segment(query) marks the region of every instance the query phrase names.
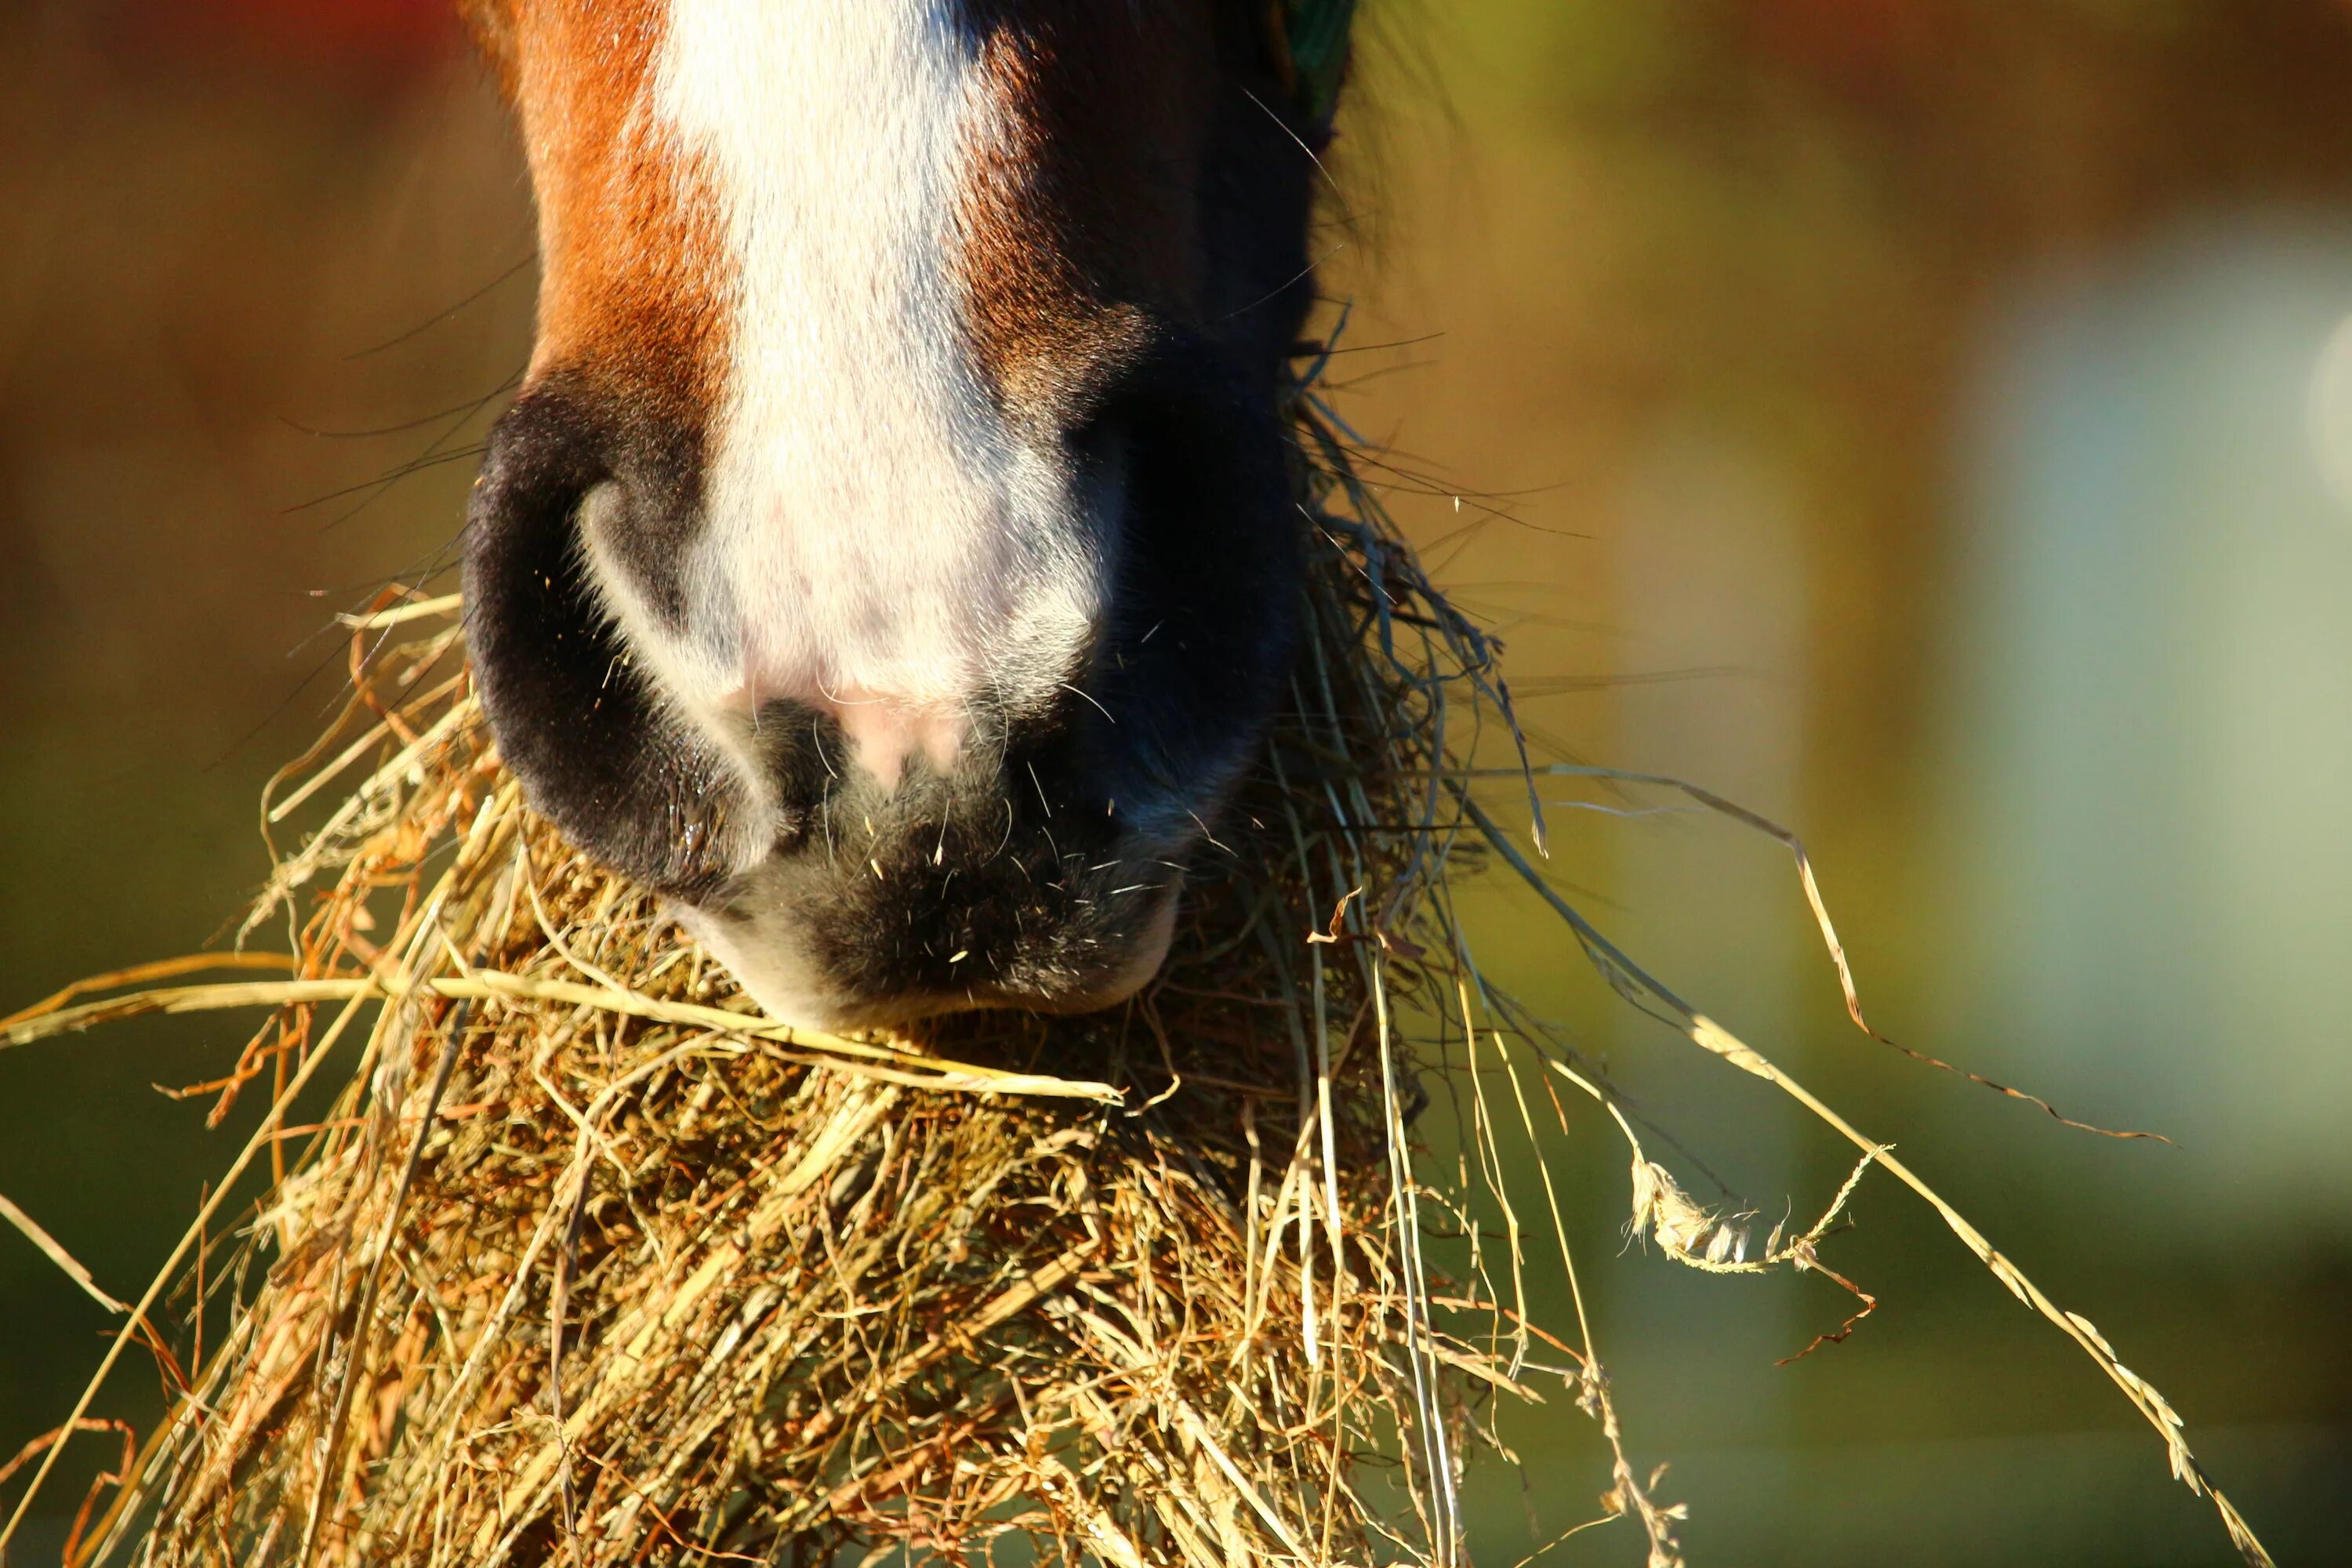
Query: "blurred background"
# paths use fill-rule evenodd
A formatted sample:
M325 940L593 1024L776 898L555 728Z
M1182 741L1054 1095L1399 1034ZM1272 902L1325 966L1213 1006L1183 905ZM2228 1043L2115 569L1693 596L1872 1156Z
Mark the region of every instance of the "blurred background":
M1554 873L1638 956L1903 1154L2179 1407L2200 1455L2284 1562L2352 1563L2352 6L2309 0L1376 0L1334 164L1349 199L1318 240L1331 293L1353 300L1335 396L1391 453L1389 498L1451 592L1502 630L1531 733L1548 756L1682 774L1802 832L1881 1027L2103 1126L2157 1129L2177 1144L2099 1139L1894 1054L1848 1024L1784 850L1661 795L1551 780L1547 797L1643 812L1553 811ZM526 358L532 283L528 194L499 109L439 0L14 0L0 27L0 1014L82 975L215 940L267 865L253 811L262 779L315 733L344 673L331 615L446 557L480 437ZM1885 1303L1849 1342L1778 1366L1850 1305L1821 1279L1703 1278L1621 1241L1626 1171L1613 1131L1586 1117L1550 1152L1635 1464L1661 1464L1695 1564L2194 1564L2231 1560L2210 1510L2167 1479L2159 1442L2082 1356L1995 1284L1931 1215L1882 1175L1866 1181L1829 1257ZM242 1020L142 1021L0 1055L0 1186L121 1294L136 1294L243 1133L159 1092L224 1070ZM1755 1081L1614 1003L1528 901L1490 878L1464 892L1481 960L1608 1069L1714 1173L1669 1155L1696 1192L1811 1216L1845 1173L1851 1153ZM64 1417L110 1321L13 1231L0 1229L0 1461ZM1595 1512L1607 1473L1595 1428L1559 1397L1502 1420L1517 1459L1475 1474L1476 1557L1505 1568ZM89 1439L20 1557L48 1562L110 1439ZM1568 1540L1547 1563L1638 1563L1622 1524ZM162 1394L132 1355L101 1411L149 1421ZM1528 1277L1554 1326L1570 1317L1554 1256L1535 1245Z

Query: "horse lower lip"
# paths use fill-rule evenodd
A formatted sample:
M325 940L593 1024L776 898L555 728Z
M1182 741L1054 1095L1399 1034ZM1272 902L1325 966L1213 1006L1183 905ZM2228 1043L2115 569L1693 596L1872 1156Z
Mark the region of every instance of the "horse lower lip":
M986 982L973 985L970 990L937 998L924 1012L952 1012L974 1007L1015 1009L1050 1015L1078 1015L1116 1005L1140 991L1159 972L1171 945L1179 902L1174 888L1165 888L1157 908L1118 965L1072 984L1045 985ZM878 1018L892 1012L892 1005L885 1000L866 1009Z
M1179 879L1160 877L1130 883L1121 879L1118 861L1102 868L1116 888L1075 900L1055 916L1024 920L986 903L910 926L898 917L896 888L908 888L918 913L937 915L918 883L961 890L968 884L960 877L864 857L829 861L820 855L797 853L772 858L713 902L680 908L688 924L766 1010L784 1021L817 1029L889 1027L928 1016L979 1009L1017 1009L1046 1014L1077 1014L1116 1006L1152 981L1171 948L1179 904ZM982 898L1034 896L1016 878Z
M1120 1003L1142 988L1159 973L1171 944L1180 900L1171 889L1161 900L1126 961L1094 984L1079 988L1050 994L1006 994L999 1005L1022 1007L1042 1013L1074 1014L1094 1011Z

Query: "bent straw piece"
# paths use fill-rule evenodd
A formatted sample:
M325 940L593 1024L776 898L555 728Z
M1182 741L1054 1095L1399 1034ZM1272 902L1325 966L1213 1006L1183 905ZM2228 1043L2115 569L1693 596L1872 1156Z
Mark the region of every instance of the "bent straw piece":
M380 719L343 750L286 796L269 805L264 820L272 826L279 823L363 755L368 749L394 732L389 719ZM469 678L469 672L464 669L416 699L418 704L428 703L454 690Z
M129 1433L128 1423L110 1418L86 1418L68 1426L56 1428L27 1440L11 1458L0 1465L0 1485L4 1485L37 1456L77 1435L108 1432Z
M2150 1141L2169 1145L2173 1140L2156 1131L2111 1129L2065 1116L2042 1097L1994 1079L1901 1043L1879 1031L1865 1017L1850 962L1820 888L1809 852L1796 832L1706 787L1675 776L1587 764L1554 763L1535 768L1534 773L1549 776L1588 777L1676 790L1700 805L1777 842L1791 854L1807 903L1837 974L1848 1016L1857 1028L1878 1042L1922 1064L1967 1079L2005 1097L2030 1102L2066 1127L2111 1138ZM1467 768L1445 773L1448 779L1528 776L1521 768Z
M1748 1215L1725 1216L1693 1201L1666 1168L1650 1160L1621 1108L1592 1081L1565 1062L1538 1051L1542 1063L1602 1106L1615 1123L1633 1157L1633 1215L1627 1234L1632 1237L1653 1237L1669 1258L1698 1271L1723 1274L1762 1274L1786 1262L1797 1270L1819 1272L1863 1303L1836 1329L1817 1333L1804 1348L1775 1363L1782 1366L1804 1358L1825 1343L1842 1343L1880 1306L1877 1298L1821 1260L1818 1247L1870 1168L1888 1152L1885 1147L1865 1151L1811 1230L1783 1242L1784 1225L1775 1225L1760 1258L1748 1258Z
M279 860L265 888L239 926L238 940L252 931L292 893L318 872L341 835L349 831L392 782L404 778L437 748L457 739L480 719L479 700L469 691L400 752L363 781L294 854Z
M386 629L420 619L457 615L462 607L462 595L454 593L367 614L337 613L334 618L344 626L359 630Z
M1413 1387L1414 1413L1438 1518L1434 1530L1441 1568L1451 1568L1462 1547L1459 1499L1426 1346L1430 1338L1428 1292L1419 1248L1422 1228L1417 1205L1418 1189L1411 1173L1407 1134L1397 1092L1392 1020L1388 996L1385 959L1376 955L1370 965L1382 1090L1382 1106L1391 1168L1391 1208L1399 1229L1409 1365Z
M1865 1137L1832 1110L1746 1043L1696 1010L1631 959L1547 883L1463 785L1454 784L1456 799L1490 845L1570 928L1612 987L1630 996L1636 990L1670 1011L1694 1043L1739 1068L1775 1085L1857 1148L1875 1154L1876 1162L1915 1192L2004 1286L2077 1343L2164 1438L2174 1474L2193 1493L2210 1497L2233 1543L2252 1568L2275 1568L2273 1559L2236 1509L2206 1475L2187 1445L2184 1423L2151 1385L2124 1366L2087 1321L2056 1305L1962 1215L1884 1145Z
M257 1006L278 1007L326 1001L348 1001L385 994L380 981L354 977L280 982L230 983L152 989L34 1016L0 1032L0 1050L18 1047L107 1022L154 1013L183 1014Z
M5 1194L0 1194L0 1217L15 1226L92 1300L117 1315L129 1311L129 1307L102 1289L96 1282L90 1272L43 1227Z
M77 996L147 981L167 979L214 969L282 970L296 968L299 962L290 955L268 952L196 953L144 963L79 979L39 1001L0 1018L1 1031L57 1011Z
M416 985L449 999L525 999L562 1002L652 1021L695 1026L726 1036L802 1048L811 1058L843 1058L877 1064L872 1072L890 1081L970 1092L1059 1097L1123 1104L1124 1093L1106 1083L1012 1071L928 1056L901 1047L877 1045L718 1008L658 1000L624 990L480 971L469 975L434 977ZM358 976L311 980L221 984L152 989L27 1016L0 1035L1 1050L108 1023L147 1014L185 1014L256 1006L280 1007L376 995L400 997L404 988L385 979Z

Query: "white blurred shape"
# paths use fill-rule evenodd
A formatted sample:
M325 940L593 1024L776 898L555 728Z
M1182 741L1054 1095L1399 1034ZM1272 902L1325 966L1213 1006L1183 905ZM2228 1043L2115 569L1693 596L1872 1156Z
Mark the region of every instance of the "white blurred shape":
M2307 400L2307 426L2313 458L2321 478L2335 499L2348 512L2352 512L2352 314L2339 321L2325 342L2313 367Z
M2158 1201L2166 1225L2308 1224L2352 1234L2352 535L2313 455L2313 429L2352 430L2352 357L2342 326L2352 301L2352 230L2243 216L2179 234L2089 274L2046 282L2012 303L1978 380L1965 537L1969 553L1947 746L1957 931L1955 1016L1971 1020L1987 1065L2047 1094L2073 1115L2175 1132L2188 1151L2068 1152L2071 1169Z

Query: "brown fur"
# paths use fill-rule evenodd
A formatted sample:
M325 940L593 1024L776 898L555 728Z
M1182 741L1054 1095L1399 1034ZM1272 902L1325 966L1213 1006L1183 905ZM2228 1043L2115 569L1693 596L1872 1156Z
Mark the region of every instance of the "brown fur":
M1148 317L1191 322L1200 314L1197 191L1220 47L1214 0L1143 6L1081 0L975 0L982 68L1002 110L1003 139L973 149L959 208L964 290L976 362L1016 421L1052 424L1133 352ZM703 429L720 390L726 351L726 285L718 208L691 152L648 138L639 128L667 10L661 0L460 0L460 7L519 116L539 204L543 278L531 382L562 372L691 431Z
M533 384L559 372L598 387L622 402L698 432L706 425L723 375L726 321L723 246L717 205L692 153L646 135L646 104L666 13L661 0L468 0L465 11L518 114L538 204L542 271L537 340L529 379Z
M1202 117L1216 61L1206 5L1134 7L1092 0L1032 0L985 19L980 63L1010 131L999 145L973 149L960 206L964 286L976 358L1016 419L1051 418L1134 348L1140 312L1184 321L1197 314L1196 178L1206 135Z

